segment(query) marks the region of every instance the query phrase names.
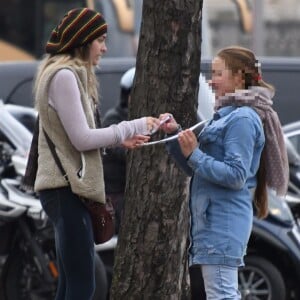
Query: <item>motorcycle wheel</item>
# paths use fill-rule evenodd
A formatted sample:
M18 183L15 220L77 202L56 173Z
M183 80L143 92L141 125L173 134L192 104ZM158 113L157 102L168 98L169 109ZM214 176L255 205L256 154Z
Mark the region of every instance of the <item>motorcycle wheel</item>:
M245 266L239 270L239 289L241 292L243 300L251 299L264 300L281 300L286 299L286 290L284 280L279 270L270 262L262 257L254 256L250 256L245 258Z
M8 257L3 267L1 275L1 285L0 300L52 300L55 298L57 281L52 284L44 281L43 278L38 271L34 262L29 260L25 261L23 258L27 256L19 249L12 252ZM93 300L106 300L106 296L108 292L108 288L107 277L104 264L98 254L95 251L95 271L96 287Z

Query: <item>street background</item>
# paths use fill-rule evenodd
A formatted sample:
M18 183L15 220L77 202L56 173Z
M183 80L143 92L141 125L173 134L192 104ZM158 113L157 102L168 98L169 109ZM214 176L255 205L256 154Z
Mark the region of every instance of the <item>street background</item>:
M203 19L203 56L213 56L217 50L228 45L237 44L250 48L255 51L258 56L300 56L300 36L299 32L300 26L300 0L247 0L252 12L253 27L251 32L242 32L239 20L239 16L237 8L233 0L225 0L221 1L217 0L204 0Z

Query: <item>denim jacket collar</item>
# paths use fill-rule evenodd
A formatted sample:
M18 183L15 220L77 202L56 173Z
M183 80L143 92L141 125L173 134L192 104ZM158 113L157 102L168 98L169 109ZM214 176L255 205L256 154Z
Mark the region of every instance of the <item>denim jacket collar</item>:
M225 106L227 107L223 107L216 111L213 116L213 120L217 120L229 114L234 110L237 108L233 106Z

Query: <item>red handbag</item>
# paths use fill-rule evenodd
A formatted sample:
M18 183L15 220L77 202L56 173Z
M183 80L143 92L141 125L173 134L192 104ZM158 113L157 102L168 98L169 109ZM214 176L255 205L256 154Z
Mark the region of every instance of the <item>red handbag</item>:
M90 215L93 229L94 236L94 240L95 244L100 244L105 242L112 238L115 232L115 212L111 200L107 196L105 205L104 204L87 199L83 199L84 203L88 210Z

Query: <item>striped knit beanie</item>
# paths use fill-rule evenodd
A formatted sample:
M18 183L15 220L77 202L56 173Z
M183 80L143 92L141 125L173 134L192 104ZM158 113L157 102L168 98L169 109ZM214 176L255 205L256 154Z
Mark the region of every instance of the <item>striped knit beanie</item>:
M86 8L76 8L78 9L73 9L68 12L52 32L48 41L46 45L46 53L52 54L56 54L69 52L74 49L87 44L91 42L95 39L99 37L107 32L107 25L102 15L96 11Z

